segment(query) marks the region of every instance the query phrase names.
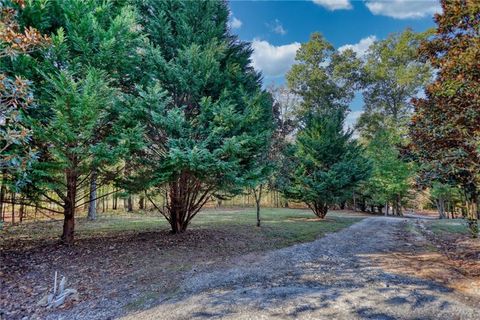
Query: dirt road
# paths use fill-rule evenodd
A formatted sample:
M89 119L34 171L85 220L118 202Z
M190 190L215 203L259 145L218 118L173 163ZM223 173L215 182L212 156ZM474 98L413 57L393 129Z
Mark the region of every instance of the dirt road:
M413 245L401 241L406 224L415 224L415 219L404 219L373 217L364 220L348 228L312 242L269 252L265 254L248 256L237 259L235 268L216 270L191 270L191 277L181 285L181 290L174 297L165 297L150 309L128 315L124 319L309 319L480 319L480 305L477 300L462 295L436 282L411 275L407 275L384 268L381 263L382 258Z

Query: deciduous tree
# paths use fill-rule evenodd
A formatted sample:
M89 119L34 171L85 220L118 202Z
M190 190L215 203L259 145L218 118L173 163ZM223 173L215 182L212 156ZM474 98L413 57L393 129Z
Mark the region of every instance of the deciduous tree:
M443 13L435 15L437 27L434 35L421 45L422 56L429 61L437 71L436 80L426 87L426 98L415 100L415 112L411 128L412 146L423 166L424 171L431 175L432 180L460 186L465 194L467 210L467 216L473 237L478 237L478 198L480 179L480 76L480 3L476 1L451 1L441 0Z
M364 102L364 111L358 122L357 127L363 131L363 135L374 134L378 127L389 129L387 125L393 126L399 129L405 129L413 110L410 100L418 95L421 91L423 86L431 80L432 72L429 64L419 60L418 50L421 41L427 38L432 32L415 33L410 28L401 33L389 35L386 39L374 42L369 48L365 56L361 58L360 74L358 78Z

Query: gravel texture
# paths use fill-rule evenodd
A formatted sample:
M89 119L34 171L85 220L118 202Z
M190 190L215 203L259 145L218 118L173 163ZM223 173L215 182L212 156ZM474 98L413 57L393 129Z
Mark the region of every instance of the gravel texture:
M123 319L401 319L480 319L480 306L479 302L432 281L391 272L380 267L378 257L400 250L403 244L401 234L405 232L405 223L415 223L414 219L371 217L337 233L330 234L311 243L301 244L260 255L248 255L235 261L236 266L219 270L201 270L194 268L175 296L162 298L148 310L129 314Z

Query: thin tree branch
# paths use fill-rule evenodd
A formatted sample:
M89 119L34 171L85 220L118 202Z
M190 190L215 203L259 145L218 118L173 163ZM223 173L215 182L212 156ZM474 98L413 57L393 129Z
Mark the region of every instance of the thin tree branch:
M147 198L154 207L164 216L169 223L171 223L171 219L170 218L163 210L159 208L153 200L152 200L150 196L146 195Z
M80 204L75 206L75 208L81 207L82 206L86 204L97 200L108 196L117 192L117 190L115 190L110 192L97 197L94 199L89 199L89 200L84 202ZM85 196L80 199L79 200L86 198L86 196ZM76 201L78 202L78 200Z

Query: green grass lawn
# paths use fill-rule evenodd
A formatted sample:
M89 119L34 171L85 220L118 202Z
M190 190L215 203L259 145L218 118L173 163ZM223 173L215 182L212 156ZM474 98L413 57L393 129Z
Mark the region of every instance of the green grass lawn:
M468 226L466 221L462 219L443 219L441 220L436 220L431 222L430 227L433 232L438 235L445 234L445 233L450 234L458 234L469 235L470 233Z
M340 211L331 211L325 220L317 220L309 210L297 209L263 208L261 212L262 228L256 228L256 214L254 208L241 209L208 209L201 212L192 220L189 230L201 229L222 230L232 232L251 233L274 240L275 247L280 247L300 242L312 241L318 237L330 232L335 232L361 220L363 216L350 214ZM162 216L149 213L136 212L128 214L123 212L110 212L105 214L99 214L97 221L87 221L83 215L76 219L76 239L80 239L103 236L113 236L128 233L152 232L170 229L168 223ZM1 237L4 241L10 238L20 238L28 240L56 239L61 232L62 224L61 220L47 221L28 222L5 228Z
M190 276L191 270L204 271L232 267L238 258L246 254L246 259L254 259L257 254L303 242L312 241L328 233L336 232L363 219L361 215L337 211L330 212L325 220L318 220L310 210L292 209L261 209L262 227L257 228L255 208L225 209L206 209L196 216L185 234L173 235L169 233L169 225L162 216L151 213L134 212L129 214L122 212L111 212L99 215L97 221L87 221L84 215L76 219L75 246L62 246L58 242L62 227L62 220L50 221L32 221L5 227L0 233L0 249L6 258L6 263L0 267L0 272L12 275L7 286L29 288L35 283L35 296L42 294L41 288L50 285L51 273L57 270L71 280L70 285L85 292L99 292L104 296L121 294L130 295L124 290L133 290L137 295L130 298L125 310L137 310L160 298L174 294L186 277ZM17 300L35 302L30 293L18 289L21 294ZM28 277L21 272L28 271ZM20 271L18 275L13 270Z
M266 208L261 210L261 216L262 226L259 228L255 226L256 222L256 213L254 209L247 209L227 211L215 210L211 210L201 213L196 221L192 221L192 228L209 228L213 227L242 228L246 228L252 232L259 233L268 238L274 239L277 247L287 246L295 243L312 241L319 237L327 233L336 232L357 222L363 218L357 215L350 215L344 212L336 211L330 212L325 220L318 220L311 211L298 209Z

